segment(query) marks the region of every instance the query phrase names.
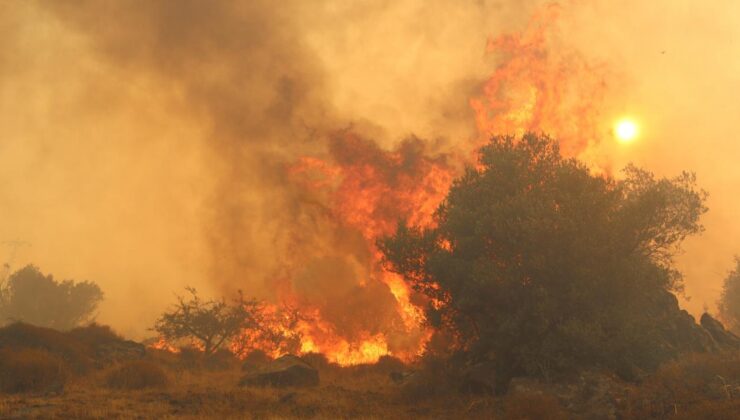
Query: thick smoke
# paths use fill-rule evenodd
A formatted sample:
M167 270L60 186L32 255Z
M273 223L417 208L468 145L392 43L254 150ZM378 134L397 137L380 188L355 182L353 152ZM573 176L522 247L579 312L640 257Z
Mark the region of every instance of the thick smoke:
M487 32L526 14L521 8L475 2L453 5L442 2L280 2L197 2L134 1L4 4L5 55L13 54L3 67L3 120L7 137L4 153L6 222L2 227L2 237L26 239L34 245L19 254L58 274L99 281L108 295L100 318L130 333L142 332L178 289L189 283L213 295L237 290L277 300L285 278L309 301L319 301L336 321L362 306L376 313L351 318L380 324L397 315L387 285L366 286L370 257L366 241L353 230L330 226L320 200L291 179L291 167L301 155L331 156L330 138L347 130L389 147L413 133L429 137L438 150L474 135L475 127L467 100L482 81L489 66L483 54ZM336 328L352 330L352 322L347 320ZM293 266L306 265L297 275Z
M503 33L522 30L545 2L499 1L243 1L143 1L0 2L0 178L2 182L0 240L23 239L33 245L19 250L14 266L31 261L60 276L99 281L107 295L99 320L139 337L184 284L214 295L241 290L271 300L286 299L285 289L294 291L313 307L320 307L344 336L362 329L372 332L399 321L388 285L371 281L373 255L360 228L333 223L332 197L318 195L295 177L311 175L295 170L305 155L351 165L356 163L346 147L372 144L363 150L393 173L413 173L392 164L394 154L409 153L408 165L460 165L444 158L452 150L465 152L480 140L470 99L479 97L503 58L486 52L487 42ZM619 167L631 159L668 175L680 169L694 169L713 197L706 238L688 245L688 294L698 296L690 304L712 303L723 272L740 246L723 235L740 232L727 186L740 177L732 162L731 115L729 92L737 91L737 6L728 0L700 10L671 2L617 4L606 1L561 3L557 40L547 39L550 48L532 52L533 59L548 55L564 61L563 50L584 55L574 62L598 63L604 67L575 66L582 72L608 70L612 96L599 96L599 121L588 125L607 138L612 114L632 112L644 118L645 140L628 151L605 141L586 151L599 165ZM560 78L572 77L566 65Z

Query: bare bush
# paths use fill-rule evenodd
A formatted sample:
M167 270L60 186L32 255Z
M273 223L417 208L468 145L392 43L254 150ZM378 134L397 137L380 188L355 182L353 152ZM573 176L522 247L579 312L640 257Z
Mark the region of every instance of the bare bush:
M194 288L187 288L189 298L178 296L178 303L169 311L163 314L155 323L154 330L163 338L169 341L190 340L198 345L206 355L210 355L234 337L245 330L260 328L260 304L255 300L246 300L240 292L231 304L223 300L202 300Z

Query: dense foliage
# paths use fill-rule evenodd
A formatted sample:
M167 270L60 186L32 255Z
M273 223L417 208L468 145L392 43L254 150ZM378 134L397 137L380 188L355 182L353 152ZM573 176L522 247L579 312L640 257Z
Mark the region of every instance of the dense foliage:
M421 229L401 224L396 234L379 242L390 269L403 275L414 288L431 298L427 317L432 324L454 331L461 346L477 357L495 359L498 375L534 374L547 375L585 365L634 366L656 365L652 354L662 347L653 341L662 327L656 317L669 291L681 290L682 278L671 262L683 238L703 230L698 219L705 211L705 193L696 187L694 174L684 173L674 179L659 179L649 172L628 165L620 179L593 174L582 162L561 157L557 143L545 136L527 134L520 138L495 137L480 150L480 164L457 179L436 215L437 227Z
M740 335L740 258L736 257L735 262L736 266L725 279L719 302L719 309L722 320L726 323L727 327L735 333Z
M103 293L97 284L89 281L76 282L72 280L56 281L52 275L45 275L35 266L29 265L11 275L0 291L0 323L15 321L22 321L30 324L52 328L59 330L67 330L91 322L94 318L96 310L103 297Z

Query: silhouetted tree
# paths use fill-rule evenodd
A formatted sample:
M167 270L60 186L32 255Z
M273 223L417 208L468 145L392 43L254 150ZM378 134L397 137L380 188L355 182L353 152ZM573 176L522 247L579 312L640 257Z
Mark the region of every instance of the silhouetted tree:
M654 319L655 307L671 291L681 290L682 278L671 262L679 244L686 236L703 230L698 219L705 210L705 192L696 189L694 175L686 173L672 179L657 179L650 173L632 166L625 168L623 180L592 174L583 163L562 157L556 142L545 136L527 134L520 139L496 136L480 150L480 164L455 181L445 201L436 212L436 227L420 229L401 224L396 234L379 242L389 268L405 277L413 287L431 298L427 319L436 326L449 327L470 355L495 355L497 375L540 374L563 371L587 364L641 363L638 359L652 352L651 332L661 328Z
M4 288L0 293L2 297L0 301L0 315L2 322L19 321L60 330L67 330L93 321L98 305L103 298L103 293L97 284L88 281L76 282L71 280L55 281L52 275L44 275L36 266L28 265L10 276Z
M740 257L735 257L735 267L724 280L722 291L718 304L721 319L727 324L728 328L737 334L740 334Z
M165 313L156 321L154 329L160 336L169 341L174 341L185 339L197 341L205 354L210 355L233 338L245 330L261 328L261 304L255 300L246 300L240 291L232 303L227 303L224 299L218 300L201 300L194 288L186 288L190 296L186 298L178 296L178 303L169 311Z

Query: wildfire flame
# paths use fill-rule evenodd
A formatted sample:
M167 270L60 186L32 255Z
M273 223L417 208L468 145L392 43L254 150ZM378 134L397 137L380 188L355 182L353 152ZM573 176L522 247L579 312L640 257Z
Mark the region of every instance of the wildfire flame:
M599 137L598 128L607 87L603 79L603 69L566 50L556 53L551 50L559 10L557 6L547 6L534 15L526 29L520 33L502 35L488 41L488 52L497 56L501 61L484 85L481 94L469 100L480 135L453 153L432 152L427 143L411 137L392 150L383 149L374 142L349 131L332 135L326 155L301 157L288 170L291 181L311 199L306 201L320 208L321 226L333 232L350 232L360 238L360 250L353 250L350 260L361 268L361 278L345 297L371 290L383 290L392 297L395 314L370 326L354 322L351 331L343 330L336 319L373 317L373 308L363 308L361 304L330 316L330 307L317 299L311 300L289 280L296 272L288 273L284 281L278 281L277 299L295 309L296 317L279 316L279 305L265 305L265 318L271 320L270 328L275 335L289 338L280 345L252 331L246 331L232 343L232 350L242 355L246 349L259 349L274 357L288 352L324 354L329 361L344 365L376 362L381 356L390 355L409 361L421 354L434 332L425 322L424 305L441 306L444 302L432 301L416 292L399 276L384 270L376 243L379 238L394 233L399 220L405 220L410 226L429 227L435 225L434 213L463 165L475 163L471 152L492 134L520 134L527 131L544 131L560 139L565 154L578 155ZM308 259L327 253L343 254L343 244L332 238L327 250L315 249ZM352 313L360 310L369 311L367 316ZM158 348L169 348L167 343L157 342Z

